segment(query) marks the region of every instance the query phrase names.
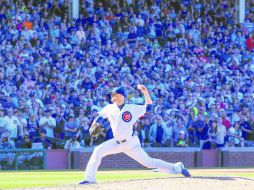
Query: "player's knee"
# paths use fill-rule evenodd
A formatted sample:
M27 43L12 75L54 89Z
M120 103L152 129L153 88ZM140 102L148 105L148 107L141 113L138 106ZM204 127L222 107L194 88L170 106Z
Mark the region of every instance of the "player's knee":
M143 165L148 168L154 168L154 159L152 158L150 159L148 159L143 162Z

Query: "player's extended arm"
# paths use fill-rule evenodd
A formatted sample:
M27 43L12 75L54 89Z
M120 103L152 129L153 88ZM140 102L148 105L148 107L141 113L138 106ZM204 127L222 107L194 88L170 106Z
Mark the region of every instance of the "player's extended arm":
M93 124L92 125L95 123L97 123L101 125L102 125L102 123L104 119L102 116L98 116L93 120Z
M147 102L144 102L148 105L151 105L152 104L152 100L149 93L147 89L144 85L138 84L137 87L143 94L145 98L145 101Z

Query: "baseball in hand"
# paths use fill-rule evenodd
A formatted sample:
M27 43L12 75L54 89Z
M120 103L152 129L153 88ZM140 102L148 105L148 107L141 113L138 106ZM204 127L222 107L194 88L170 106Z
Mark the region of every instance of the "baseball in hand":
M143 92L146 91L146 87L143 85L139 84L138 83L137 88Z

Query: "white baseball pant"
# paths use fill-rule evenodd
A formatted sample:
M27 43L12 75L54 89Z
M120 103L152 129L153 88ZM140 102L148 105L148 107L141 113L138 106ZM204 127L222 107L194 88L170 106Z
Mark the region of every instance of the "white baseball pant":
M159 171L171 174L177 174L182 172L182 163L179 162L174 164L163 161L163 160L152 158L143 150L140 144L138 137L135 134L132 138L121 144L117 144L115 139L114 138L107 141L106 141L95 148L89 161L86 168L86 172L85 174L86 180L93 183L96 182L96 172L101 162L102 158L108 155L115 154L123 152L124 153L138 162L144 166L148 168L154 168L159 169Z

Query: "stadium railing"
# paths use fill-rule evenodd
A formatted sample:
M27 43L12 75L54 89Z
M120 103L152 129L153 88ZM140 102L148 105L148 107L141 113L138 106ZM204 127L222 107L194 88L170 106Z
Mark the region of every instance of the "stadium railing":
M30 169L46 169L46 149L25 149L19 148L21 149L0 149L0 169L6 170L4 169L12 170L25 169L23 170Z

